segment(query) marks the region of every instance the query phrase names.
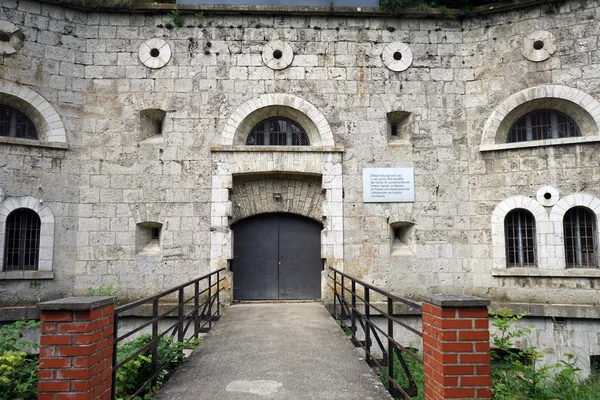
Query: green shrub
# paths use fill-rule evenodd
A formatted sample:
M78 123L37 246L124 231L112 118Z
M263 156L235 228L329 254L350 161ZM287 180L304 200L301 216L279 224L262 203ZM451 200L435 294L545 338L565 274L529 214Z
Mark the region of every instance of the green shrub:
M183 342L177 342L168 336L164 336L159 340L158 347L158 367L164 366L164 370L161 371L157 378L157 387L146 386L139 397L138 395L135 400L147 400L154 399L158 391L170 377L179 366L187 359L183 350L195 348L198 342L194 340L186 340ZM124 364L117 370L116 377L116 399L128 399L140 388L141 388L151 375L151 369L152 357L150 347L138 355ZM119 345L117 349L117 363L121 362L151 341L151 335L147 334L138 337L132 341Z
M39 356L36 354L28 354L27 350L31 351L39 347L37 343L31 341L23 338L23 331L29 329L39 327L40 323L36 321L26 321L22 320L0 328L0 400L22 400L37 399L38 364Z
M407 368L416 385L418 393L415 397L411 397L415 400L424 400L424 368L422 364L418 362L413 358L401 351L400 353ZM409 387L409 380L407 375L398 356L394 353L393 357L394 369L393 367L394 374L393 378L401 387L405 389ZM380 371L381 381L387 389L388 381L388 371L387 367L380 367ZM416 349L412 348L408 348L408 350L422 360L422 354Z

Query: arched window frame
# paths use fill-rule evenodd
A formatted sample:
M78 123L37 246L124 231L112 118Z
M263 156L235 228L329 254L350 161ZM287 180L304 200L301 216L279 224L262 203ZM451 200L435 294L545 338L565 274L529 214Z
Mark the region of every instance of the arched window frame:
M510 96L500 103L489 116L484 125L480 148L480 152L558 145L600 142L600 102L588 94L577 89L561 85L541 85L525 89ZM568 115L575 121L581 131L581 136L552 139L525 141L507 143L508 132L516 121L529 112L543 109L559 110Z
M17 108L6 104L0 104L0 136L31 140L38 140L38 134L34 123L28 115Z
M37 213L27 208L20 208L13 211L7 216L5 230L5 242L3 258L3 271L13 271L38 270L40 243L41 220Z
M536 221L534 215L528 210L521 208L516 208L507 213L504 220L504 224L505 244L507 268L515 267L530 268L536 267L537 252L536 233Z
M291 118L275 116L263 119L252 127L246 139L246 145L271 146L310 146L310 141L308 135L302 126ZM278 143L271 144L274 140ZM282 143L284 138L286 144Z
M27 116L31 121L35 127L37 134L37 139L27 139L16 137L0 136L0 145L5 144L13 144L40 147L46 147L58 149L67 149L66 131L59 115L50 103L39 94L27 87L16 83L10 82L0 79L0 104L12 107Z
M576 122L568 115L560 111L551 109L538 109L527 113L522 116L513 124L509 130L506 141L508 143L528 142L540 140L557 139L576 137L580 137L581 133L580 129Z
M2 268L0 274L0 279L50 279L54 277L53 272L54 222L54 216L50 207L37 198L28 196L24 197L13 197L7 198L0 203L0 253L2 256ZM6 224L8 216L14 211L21 208L31 209L39 216L41 224L40 229L39 252L38 267L36 271L4 271L4 259L6 235Z
M598 268L598 244L597 219L595 213L587 207L583 206L571 207L564 215L563 220L563 229L565 260L566 268Z

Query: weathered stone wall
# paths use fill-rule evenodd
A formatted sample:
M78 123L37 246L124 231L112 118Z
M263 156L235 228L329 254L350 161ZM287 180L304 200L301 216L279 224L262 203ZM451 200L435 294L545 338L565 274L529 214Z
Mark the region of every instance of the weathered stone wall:
M330 264L402 295L418 297L425 292L460 292L507 301L580 304L595 301L599 295L596 270L578 277L567 274L512 276L495 271L492 214L499 204L515 195L534 199L539 188L553 186L562 197L581 193L600 198L596 137L585 143L481 151L482 137L492 112L514 93L541 85L570 86L599 99L598 4L577 0L557 6L543 6L459 20L397 18L353 15L305 16L208 15L200 21L186 14L184 27L173 28L165 12L131 13L84 12L29 0L5 0L0 9L0 19L11 21L24 32L24 46L15 54L1 58L0 80L32 89L49 102L59 114L67 134L68 150L0 143L0 184L6 198L28 196L44 200L55 216L54 280L0 280L2 304L29 303L83 292L102 283L113 283L131 297L148 295L227 264L232 238L227 226L237 217L227 191L236 191L233 176L239 173L309 173L322 176L324 229L322 254ZM234 126L239 109L266 94L292 94L303 101L284 106L301 108L319 152L243 153ZM415 167L416 202L408 204L365 204L362 200L362 169L368 167ZM558 49L547 61L533 62L521 55L522 37L542 28L554 34ZM141 43L156 36L165 40L172 50L172 59L162 69L149 69L137 58ZM283 40L295 51L291 65L280 71L264 66L260 52L270 40ZM406 42L415 56L411 67L402 72L391 72L382 62L383 47L392 42ZM162 223L159 252L149 255L136 252L136 229L149 223ZM160 137L142 141L140 111L159 108L167 113ZM412 223L412 253L392 254L391 224ZM389 140L386 114L393 111L411 112L404 140ZM280 108L286 100L272 96L273 104Z

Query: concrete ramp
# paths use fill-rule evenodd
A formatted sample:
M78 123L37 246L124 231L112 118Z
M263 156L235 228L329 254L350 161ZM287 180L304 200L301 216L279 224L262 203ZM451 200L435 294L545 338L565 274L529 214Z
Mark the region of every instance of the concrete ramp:
M263 399L301 400L306 399L343 400L391 400L392 398L330 315L321 303L257 303L253 304L238 304L231 306L183 366L176 373L160 392L158 400L191 400L208 399L212 400Z

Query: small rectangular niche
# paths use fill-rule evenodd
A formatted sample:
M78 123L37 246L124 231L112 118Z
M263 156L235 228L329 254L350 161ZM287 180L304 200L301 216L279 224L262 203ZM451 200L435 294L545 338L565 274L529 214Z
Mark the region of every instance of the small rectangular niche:
M163 136L164 124L166 115L165 111L158 109L148 109L140 111L140 141L161 140Z
M156 255L162 252L161 240L162 224L153 222L146 222L137 224L136 231L136 254L143 254Z
M415 255L414 225L414 223L405 221L398 221L390 224L391 238L391 256L411 256Z
M412 125L410 112L402 111L394 111L387 113L387 132L388 142L392 144L409 144L410 142Z
M597 378L600 378L600 355L590 355L590 371L591 375Z

